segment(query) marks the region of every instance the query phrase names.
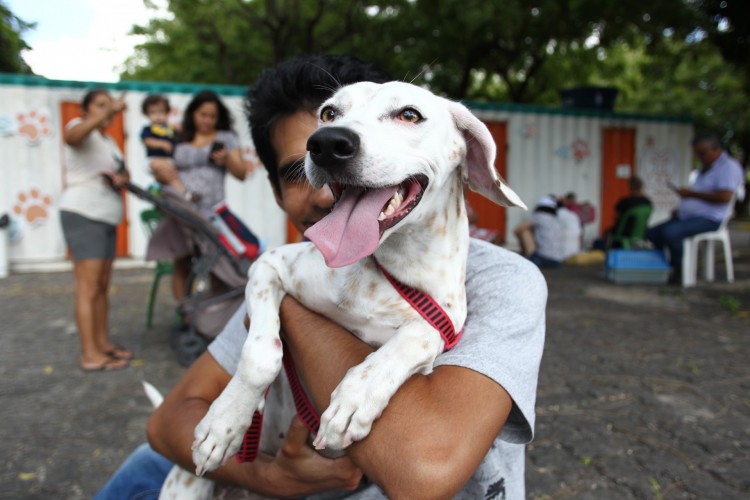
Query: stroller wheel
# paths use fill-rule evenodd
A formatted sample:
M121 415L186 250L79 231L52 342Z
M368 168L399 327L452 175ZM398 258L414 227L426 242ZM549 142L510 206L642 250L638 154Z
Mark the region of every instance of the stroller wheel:
M187 367L191 365L207 348L209 341L202 336L188 328L174 328L171 332L170 339L170 343L176 354L178 362L183 366Z

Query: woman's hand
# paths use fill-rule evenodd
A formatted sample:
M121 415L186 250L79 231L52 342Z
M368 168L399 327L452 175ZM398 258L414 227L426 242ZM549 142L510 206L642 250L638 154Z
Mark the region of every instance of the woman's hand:
M124 169L119 171L114 174L113 184L115 188L119 189L123 188L126 183L129 182L130 178L129 172Z
M212 164L216 166L225 167L227 163L228 157L228 153L225 148L221 148L214 151L210 154L210 159Z
M126 105L125 98L128 92L124 92L119 98L112 101L109 110L110 115L113 115L117 113L126 109Z

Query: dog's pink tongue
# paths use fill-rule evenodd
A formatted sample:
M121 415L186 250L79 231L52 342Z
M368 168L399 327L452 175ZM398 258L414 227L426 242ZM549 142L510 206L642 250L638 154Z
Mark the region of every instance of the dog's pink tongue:
M396 186L367 190L356 188L346 188L335 205L331 213L306 230L304 234L321 251L328 266L334 268L346 266L374 253L379 243L380 233L378 217L384 205L395 194Z

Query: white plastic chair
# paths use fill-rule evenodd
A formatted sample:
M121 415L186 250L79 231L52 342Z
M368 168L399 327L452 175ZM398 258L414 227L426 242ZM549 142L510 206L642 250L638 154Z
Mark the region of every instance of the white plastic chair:
M692 287L696 286L698 253L700 242L706 242L706 252L704 260L704 277L706 281L713 282L715 277L714 272L714 242L721 242L723 247L727 281L730 283L734 281L734 276L730 237L728 224L733 214L735 200L737 192L730 201L728 213L717 230L698 234L683 240L682 283L682 287Z

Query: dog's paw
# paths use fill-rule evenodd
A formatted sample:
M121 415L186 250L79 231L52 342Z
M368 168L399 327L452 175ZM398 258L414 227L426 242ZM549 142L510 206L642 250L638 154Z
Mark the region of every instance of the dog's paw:
M205 473L215 470L223 464L240 449L245 432L251 424L254 410L258 406L258 402L237 402L228 406L219 398L212 405L208 412L195 429L192 450L193 461L196 466L196 475L201 476Z
M385 380L381 380L382 384L368 380L368 368L357 366L351 370L332 394L330 405L321 416L320 428L313 444L318 449L343 449L367 436L371 429L373 423L380 415L393 394L384 388Z

